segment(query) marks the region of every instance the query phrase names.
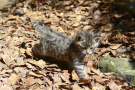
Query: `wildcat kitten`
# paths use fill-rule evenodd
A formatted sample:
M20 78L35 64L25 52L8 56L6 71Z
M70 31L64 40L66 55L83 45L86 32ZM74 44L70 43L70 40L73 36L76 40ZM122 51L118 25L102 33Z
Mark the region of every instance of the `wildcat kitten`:
M87 53L90 54L92 54L92 52L97 46L98 48L99 40L99 36L93 33L93 32L88 31L84 31L76 32L78 33L74 36L69 36L56 31L47 26L41 26L38 24L43 24L44 22L38 20L34 22L34 25L35 29L41 33L41 39L39 44L35 44L33 48L33 52L35 56L39 57L43 57L41 58L48 56L53 57L59 60L67 60L70 64L77 74L79 78L87 78L88 76L83 67L84 62L83 61L84 58Z

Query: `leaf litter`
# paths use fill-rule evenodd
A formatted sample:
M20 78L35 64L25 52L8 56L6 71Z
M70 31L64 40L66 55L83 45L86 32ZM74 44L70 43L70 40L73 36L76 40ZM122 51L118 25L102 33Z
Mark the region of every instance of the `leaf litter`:
M11 7L12 9L4 15L2 11L0 13L2 15L2 19L0 25L1 26L0 31L0 62L8 66L1 68L0 77L0 90L5 90L3 89L11 90L15 89L19 90L26 89L37 89L41 90L48 89L46 90L70 89L77 90L75 89L84 90L90 90L88 89L97 90L101 90L110 89L114 90L127 89L132 89L134 88L126 83L123 79L113 76L114 73L102 73L98 68L98 63L101 59L101 58L107 54L111 55L116 57L116 50L124 45L119 43L127 43L125 44L135 43L135 39L133 36L135 33L130 32L128 33L122 33L117 30L114 30L113 29L113 25L109 24L109 19L116 17L116 18L125 17L124 15L110 12L111 8L107 7L105 8L101 7L100 9L96 8L100 6L100 1L91 1L79 0L71 1L73 0L63 1L59 1L53 0L48 6L47 1L39 0L28 0L30 1L20 0L23 1L13 7ZM77 75L74 70L70 74L68 70L61 69L55 64L48 63L44 60L40 59L34 57L31 50L33 45L39 41L40 34L33 29L33 23L36 19L44 21L47 25L60 32L69 35L74 35L77 31L86 30L97 31L101 34L102 38L100 44L101 42L102 47L95 50L94 52L98 55L88 56L84 59L86 63L85 68L90 78L86 79L79 79ZM108 16L107 13L111 13L111 16ZM133 48L135 45L128 45ZM127 53L128 57L131 55ZM38 4L42 4L39 7ZM22 2L27 2L27 4ZM108 29L108 25L110 26ZM104 32L103 27L105 30Z

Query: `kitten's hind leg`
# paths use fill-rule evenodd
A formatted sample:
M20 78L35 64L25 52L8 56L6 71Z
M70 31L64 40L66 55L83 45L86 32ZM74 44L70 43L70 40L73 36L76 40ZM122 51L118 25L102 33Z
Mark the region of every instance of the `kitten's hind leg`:
M44 56L42 53L42 49L40 45L41 44L35 44L33 48L32 49L34 56L39 57L40 57L40 58Z

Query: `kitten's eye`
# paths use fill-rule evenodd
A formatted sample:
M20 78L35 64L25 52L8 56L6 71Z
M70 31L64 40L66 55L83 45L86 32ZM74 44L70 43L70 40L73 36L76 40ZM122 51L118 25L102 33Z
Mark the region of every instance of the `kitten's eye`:
M83 36L79 36L81 35L77 36L77 41L85 42L83 41L85 41Z
M86 49L86 47L83 47L83 49Z
M89 49L93 49L91 46Z

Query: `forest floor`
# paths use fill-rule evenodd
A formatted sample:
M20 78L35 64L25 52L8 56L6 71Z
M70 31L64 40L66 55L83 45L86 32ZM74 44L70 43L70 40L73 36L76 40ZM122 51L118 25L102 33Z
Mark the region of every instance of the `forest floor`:
M103 73L97 68L99 62L104 56L109 55L114 56L112 57L117 57L116 50L127 47L131 47L135 50L135 33L134 31L135 23L129 23L135 21L135 18L133 18L132 14L125 12L120 12L114 7L110 5L102 4L98 1L94 1L90 0L89 1L81 0L77 0L73 1L65 1L51 2L49 5L46 1L37 7L29 3L29 5L26 3L20 3L16 5L9 10L2 10L0 13L0 72L0 90L56 90L60 89L81 90L111 90L109 89L116 90L121 90L119 89L127 90L134 88L121 78L112 76L115 73ZM99 33L101 35L100 48L97 48L94 52L98 54L91 55L87 55L85 59L86 62L85 69L89 76L88 80L79 79L76 74L74 70L70 73L66 70L61 69L55 64L49 63L42 59L39 59L33 56L31 50L34 45L39 42L40 38L40 34L34 30L33 26L33 22L38 19L44 21L47 25L56 30L62 33L69 35L75 35L76 32L83 30L88 30ZM125 30L121 31L113 28L120 22L126 23L130 27ZM122 57L126 57L131 58L135 61L135 51L129 53L123 54Z

